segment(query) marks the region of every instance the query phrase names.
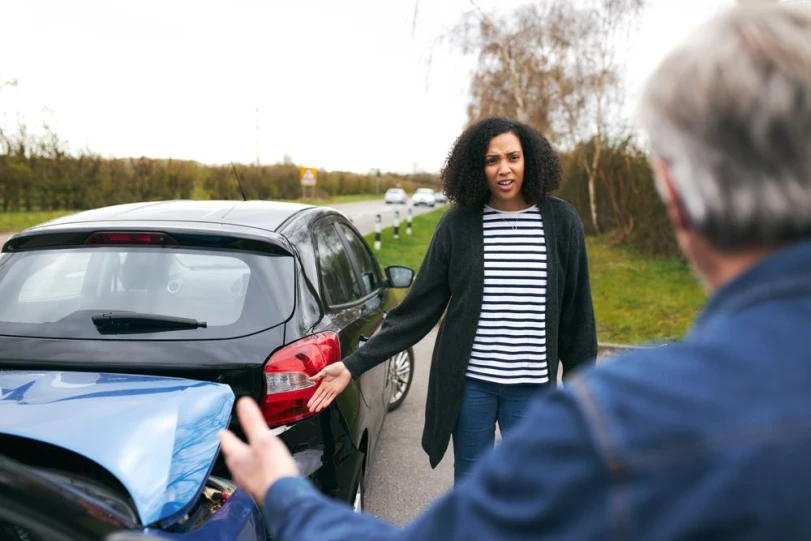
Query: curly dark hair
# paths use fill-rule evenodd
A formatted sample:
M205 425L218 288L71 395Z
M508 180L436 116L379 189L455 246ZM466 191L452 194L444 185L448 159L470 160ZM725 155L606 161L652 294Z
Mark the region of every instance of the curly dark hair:
M559 158L549 141L535 129L523 123L502 117L490 117L477 122L469 127L458 137L450 151L440 174L443 190L449 200L462 207L468 208L483 205L489 200L490 196L485 174L485 157L491 138L509 132L517 136L521 144L524 157L524 172L522 194L528 203L540 204L549 194L560 186L562 170Z

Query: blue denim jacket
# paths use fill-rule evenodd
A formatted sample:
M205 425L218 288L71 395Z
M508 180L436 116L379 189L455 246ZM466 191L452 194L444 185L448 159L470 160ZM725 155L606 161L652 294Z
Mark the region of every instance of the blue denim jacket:
M811 266L811 242L800 242L772 255L715 293L685 340L675 345L634 352L579 375L560 390L544 393L535 400L525 420L476 468L473 474L402 530L369 516L354 515L347 506L327 500L303 479L281 479L266 493L265 517L274 540L313 539L454 539L583 541L592 539L691 540L811 540Z

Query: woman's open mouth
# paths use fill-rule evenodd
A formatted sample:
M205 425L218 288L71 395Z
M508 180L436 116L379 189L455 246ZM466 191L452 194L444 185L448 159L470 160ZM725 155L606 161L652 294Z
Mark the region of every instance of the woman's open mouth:
M508 191L513 185L515 181L511 179L506 179L508 180L502 180L497 182L498 185L502 191Z

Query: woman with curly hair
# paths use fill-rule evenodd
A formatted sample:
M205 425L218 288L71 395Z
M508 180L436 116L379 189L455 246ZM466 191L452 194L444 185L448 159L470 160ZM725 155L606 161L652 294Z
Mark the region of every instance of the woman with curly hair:
M417 343L443 318L433 353L422 444L435 468L453 436L455 483L467 475L478 458L494 445L496 422L504 435L521 420L531 397L539 390L557 383L559 359L567 375L574 369L592 363L598 351L583 230L574 207L549 194L560 186L561 170L559 159L548 140L528 125L501 117L485 119L467 128L456 141L440 174L444 191L453 205L439 222L416 279L402 303L388 314L380 332L342 362L330 365L314 378L324 380L309 404L312 411L321 411L354 379L367 370Z

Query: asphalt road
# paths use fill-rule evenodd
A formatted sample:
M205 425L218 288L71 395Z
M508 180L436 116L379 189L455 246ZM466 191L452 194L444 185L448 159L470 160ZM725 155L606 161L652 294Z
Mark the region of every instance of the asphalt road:
M405 227L408 210L410 207L414 216L440 208L440 205L434 208L424 206L414 207L410 205L386 205L382 199L378 201L371 201L333 205L332 207L344 213L353 223L363 235L373 232L375 223L376 216L379 212L381 216L381 228L393 226L395 216L395 212L399 212L401 227L403 232Z
M368 512L402 526L453 485L453 452L451 444L443 460L435 470L431 469L427 456L421 448L421 440L430 364L436 335L435 329L414 347L415 359L415 372L411 390L401 407L388 415L366 481L366 508ZM400 211L401 227L405 227L406 205L386 205L378 200L334 206L352 220L362 234L373 232L376 214L381 213L382 228L393 225L395 209ZM426 207L412 208L413 216L435 209Z
M404 524L416 515L435 499L451 487L453 483L453 453L451 444L444 458L435 470L431 469L427 456L421 448L421 440L431 355L436 335L435 329L414 347L415 359L415 372L411 390L400 408L388 415L366 481L366 511L399 525Z
M453 487L453 447L452 440L442 461L435 470L431 469L427 456L421 448L421 440L431 356L437 332L436 328L414 347L415 359L415 373L411 390L400 408L387 416L375 456L372 458L371 469L366 480L366 511L397 525L403 525L416 516L432 502ZM562 367L558 367L558 384L561 383ZM598 362L605 362L609 357L601 355ZM500 432L496 427L496 440L500 441Z

